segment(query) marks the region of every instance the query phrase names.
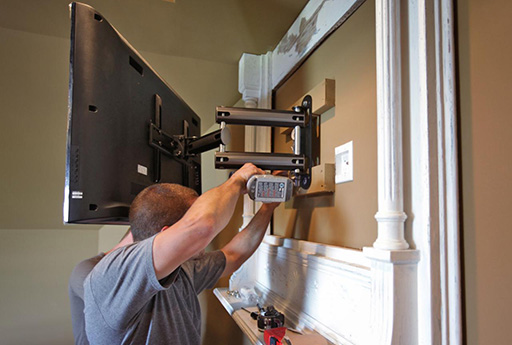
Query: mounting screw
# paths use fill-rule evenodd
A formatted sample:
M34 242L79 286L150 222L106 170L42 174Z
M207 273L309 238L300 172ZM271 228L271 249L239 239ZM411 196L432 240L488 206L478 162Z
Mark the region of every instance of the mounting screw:
M311 184L311 179L310 175L302 175L300 179L300 184L303 189L309 189L309 188Z

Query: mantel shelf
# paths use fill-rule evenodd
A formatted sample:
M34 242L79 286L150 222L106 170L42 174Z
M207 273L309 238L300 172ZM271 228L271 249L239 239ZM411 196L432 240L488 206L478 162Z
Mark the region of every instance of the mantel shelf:
M252 319L247 311L241 308L247 308L251 310L256 310L254 305L246 303L240 298L228 295L228 288L217 288L213 291L215 295L242 331L254 345L265 345L263 337L263 332L259 331L257 327L256 321ZM315 339L319 339L318 345L333 345L333 344L313 331L309 330L300 330L305 334L303 335L293 334L292 345L300 341L300 337L310 337L314 335ZM286 322L286 326L293 329L296 326L289 323L288 319ZM274 301L266 300L262 304L273 304ZM293 343L293 338L297 339L297 341ZM316 344L308 343L312 345Z

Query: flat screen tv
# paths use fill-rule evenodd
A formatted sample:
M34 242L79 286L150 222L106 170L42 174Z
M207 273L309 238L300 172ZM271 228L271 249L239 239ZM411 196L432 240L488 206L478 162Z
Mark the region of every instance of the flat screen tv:
M74 2L70 6L71 14L71 41L66 170L64 206L64 223L112 224L128 224L129 206L136 195L144 188L156 182L171 182L191 187L200 193L200 156L179 157L179 141L171 138L200 136L200 119L194 112L150 66L142 57L104 17L90 6Z

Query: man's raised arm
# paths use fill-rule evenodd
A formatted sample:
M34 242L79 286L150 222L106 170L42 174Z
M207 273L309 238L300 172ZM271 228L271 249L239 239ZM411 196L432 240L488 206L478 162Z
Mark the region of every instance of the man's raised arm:
M157 278L162 279L171 273L180 265L194 255L205 248L213 239L227 224L233 214L238 197L246 192L246 183L252 175L265 173L262 170L251 164L246 164L223 184L201 195L193 204L182 219L166 230L156 236L153 243L153 264Z

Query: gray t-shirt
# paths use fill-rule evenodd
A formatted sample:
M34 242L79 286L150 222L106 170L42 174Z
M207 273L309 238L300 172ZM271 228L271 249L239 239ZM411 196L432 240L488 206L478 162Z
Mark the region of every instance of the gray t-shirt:
M96 256L82 261L75 266L70 276L68 287L68 293L69 293L73 332L76 345L89 345L86 335L84 313L84 282L87 276L95 266L106 254L101 253Z
M225 267L226 259L221 250L208 253L196 259L188 260L167 277L158 281L154 271L152 250L154 237L126 246L110 253L99 262L87 278L84 285L85 293L85 311L87 336L91 344L162 344L199 345L201 341L201 325L200 308L197 295L206 288L212 288L220 277Z

